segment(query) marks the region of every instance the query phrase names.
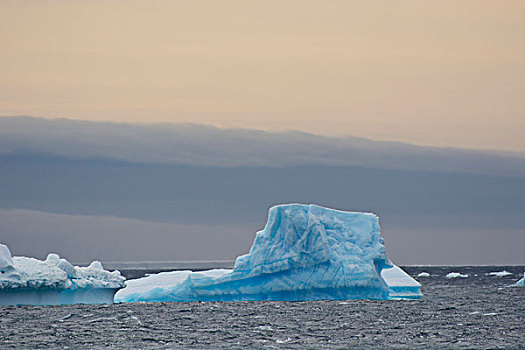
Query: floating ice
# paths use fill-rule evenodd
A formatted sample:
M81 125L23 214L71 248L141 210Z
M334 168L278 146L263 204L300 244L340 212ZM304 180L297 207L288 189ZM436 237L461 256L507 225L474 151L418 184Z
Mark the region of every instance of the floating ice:
M94 262L88 267L77 267L72 265L66 260L61 258L56 254L49 254L45 261L26 257L12 257L7 246L0 244L0 305L47 305L85 303L93 304L98 303L112 303L115 292L124 286L124 280L119 271L111 272L104 270L100 262Z
M9 249L6 245L0 244L0 270L3 274L5 269L6 270L14 267L14 263Z
M418 274L417 277L419 278L426 277L430 277L430 274L426 272L422 272Z
M510 272L503 270L505 271L495 272L490 272L488 275L499 277L510 276L508 275L512 275L514 274Z
M518 286L525 286L525 271L524 273L524 277L517 282L516 283L515 285Z
M446 275L445 278L450 278L448 279L455 278L468 278L469 275L467 274L463 274L456 272L451 272Z
M270 208L268 221L264 229L258 233L248 254L238 257L233 270L211 270L203 272L180 271L158 274L127 282L127 286L115 295L115 302L158 301L206 301L271 300L364 299L416 299L421 297L420 284L387 259L377 216L369 213L344 212L312 205L290 204Z
M407 273L397 266L393 266L391 267L386 267L381 270L381 276L388 286L389 290L389 299L418 299L422 296L420 289L421 285L414 279L407 274Z

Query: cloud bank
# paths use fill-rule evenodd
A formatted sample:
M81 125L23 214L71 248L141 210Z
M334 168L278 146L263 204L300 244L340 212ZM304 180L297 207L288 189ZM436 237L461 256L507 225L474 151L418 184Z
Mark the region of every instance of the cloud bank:
M280 167L306 165L345 166L358 166L370 168L452 172L518 176L525 176L525 154L519 153L424 147L398 143L374 141L358 137L332 138L293 131L273 133L246 129L220 129L210 126L187 124L124 124L105 122L93 122L63 119L47 119L28 117L0 117L0 155L39 154L88 159L92 158L151 164L171 164L222 167Z

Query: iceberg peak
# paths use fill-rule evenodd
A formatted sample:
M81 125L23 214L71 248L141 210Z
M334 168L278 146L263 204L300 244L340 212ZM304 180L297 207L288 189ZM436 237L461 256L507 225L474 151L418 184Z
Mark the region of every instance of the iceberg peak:
M103 266L101 262L97 261L93 261L88 267L91 269L96 270L103 270Z
M6 245L2 244L0 244L0 271L7 270L5 269L11 268L15 265L14 264L11 253L9 249Z
M49 265L56 265L60 261L60 257L58 254L54 253L49 253L47 256L46 260L44 262Z

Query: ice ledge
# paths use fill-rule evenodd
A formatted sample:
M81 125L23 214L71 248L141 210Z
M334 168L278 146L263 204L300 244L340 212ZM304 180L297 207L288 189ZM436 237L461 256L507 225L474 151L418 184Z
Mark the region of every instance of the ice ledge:
M524 275L522 279L521 279L517 282L516 282L515 286L518 286L525 287L525 272Z
M422 297L421 286L419 282L418 282L399 267L394 265L394 266L382 269L381 272L381 276L388 286L389 288L389 299L418 299Z

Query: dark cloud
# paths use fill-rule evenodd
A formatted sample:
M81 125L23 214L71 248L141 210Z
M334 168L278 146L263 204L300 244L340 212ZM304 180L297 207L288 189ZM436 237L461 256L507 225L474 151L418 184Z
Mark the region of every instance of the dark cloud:
M0 151L4 154L43 154L79 158L101 158L148 164L156 163L227 167L279 167L303 165L360 166L372 168L456 172L518 176L525 176L525 154L518 153L423 147L399 143L373 141L356 137L332 138L292 131L275 133L244 129L220 129L209 126L186 124L122 124L106 122L93 122L63 119L46 119L27 117L1 117L0 122Z

